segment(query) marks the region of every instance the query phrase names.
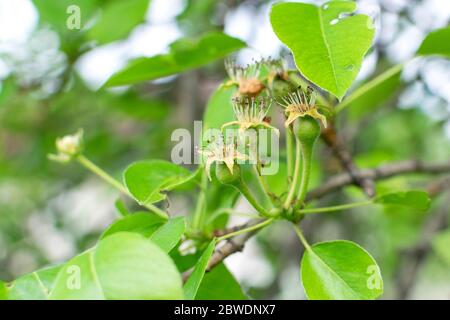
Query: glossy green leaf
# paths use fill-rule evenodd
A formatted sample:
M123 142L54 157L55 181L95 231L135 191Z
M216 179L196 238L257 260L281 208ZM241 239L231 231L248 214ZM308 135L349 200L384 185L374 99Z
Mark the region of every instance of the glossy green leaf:
M222 262L207 273L205 275L197 292L196 300L248 300L247 296L243 292L238 282Z
M429 209L431 201L427 193L423 191L415 190L410 191L403 191L390 193L378 196L374 200L374 202L379 204L393 206L400 206L418 210L421 211L425 211Z
M25 275L18 278L9 286L7 295L9 300L44 300L48 298L49 293L52 289L57 275L62 266L55 266L42 269Z
M440 55L450 57L450 27L440 29L436 30L429 33L423 41L417 52L418 55Z
M317 243L307 250L306 250L301 263L301 272L302 282L308 299L317 300L345 300L374 299L380 296L383 291L383 284L379 268L374 259L360 246L350 241L339 240L335 241Z
M450 229L443 231L434 236L434 237L432 241L432 246L437 255L450 267Z
M152 214L148 212L138 212L117 220L110 225L102 234L101 239L116 233L121 232L135 232L141 234L146 237L150 237L154 232L166 222L166 220L156 215Z
M166 223L160 227L150 236L150 240L161 248L165 252L170 252L179 242L183 233L184 233L186 227L185 218L183 217L176 217L171 219Z
M183 297L181 278L171 258L157 246L139 234L123 232L114 234L100 241L96 248L80 255L68 262L60 272L56 281L55 287L50 296L51 299L179 299Z
M350 87L359 72L363 58L370 47L374 36L374 28L369 17L361 14L341 17L344 15L353 13L356 9L356 3L352 1L338 1L329 1L320 7L311 4L299 3L281 3L273 5L270 17L273 29L278 38L292 50L297 67L307 79L341 99Z
M147 161L142 161L134 163L127 168L124 173L124 182L129 191L140 204L147 204L157 202L165 199L165 195L160 192L163 191L168 191L181 183L189 180L192 176L190 172L182 167L170 162L161 160L151 160Z
M218 32L211 32L197 39L193 39L185 38L178 40L171 44L169 53L148 58L140 58L130 62L124 69L116 73L107 81L106 86L113 86L131 84L155 79L171 75L202 66L218 59L222 58L235 51L245 47L245 43L240 40Z
M89 29L88 35L90 39L95 40L100 44L102 44L121 39L127 36L128 34L135 26L144 21L147 10L149 4L149 0L132 0L122 1L111 1L106 3L101 12L100 18L90 30Z
M203 278L210 258L214 251L215 245L215 240L212 240L207 247L200 258L195 267L184 286L185 299L191 300L195 299L198 290Z

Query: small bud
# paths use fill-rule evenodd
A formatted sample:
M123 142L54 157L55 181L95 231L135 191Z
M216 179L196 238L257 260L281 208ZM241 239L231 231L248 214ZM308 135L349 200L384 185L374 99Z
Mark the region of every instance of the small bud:
M217 163L224 164L229 172L233 175L234 169L236 166L236 160L241 160L243 161L248 160L248 156L239 152L235 143L231 143L225 144L223 140L223 136L221 136L219 140L212 141L205 149L197 151L205 157L205 170L210 181L211 179L211 174L210 176L211 166L213 163Z
M230 79L230 83L238 86L238 92L240 96L255 97L259 95L265 88L264 84L262 82L259 78L260 73L261 63L256 62L247 66L247 67L238 66L235 62L230 60L225 60L225 68L228 74Z
M55 143L58 154L49 154L48 157L50 160L65 163L69 162L75 157L81 153L83 146L83 130L79 129L76 133L72 135L68 135L61 138L57 138Z
M240 133L243 134L245 130L252 128L257 128L261 126L266 128L271 129L279 136L279 130L276 128L270 125L270 121L268 121L267 113L272 103L272 99L266 99L262 98L258 99L252 98L234 98L233 101L233 109L236 119L235 121L229 122L222 125L222 130L226 127L234 125L238 125Z
M283 108L284 106L287 119L284 125L287 127L297 119L308 116L316 119L320 121L326 129L327 121L325 116L320 113L316 104L316 99L317 93L312 90L312 88L305 93L302 89L289 94L288 96L283 98L284 103L279 103Z

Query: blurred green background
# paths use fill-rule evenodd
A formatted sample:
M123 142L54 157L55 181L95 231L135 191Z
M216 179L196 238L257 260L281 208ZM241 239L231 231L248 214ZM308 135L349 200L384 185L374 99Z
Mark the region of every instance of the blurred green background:
M0 279L9 280L45 265L64 261L94 244L99 234L117 215L114 204L118 194L75 164L62 165L48 161L47 154L53 152L55 138L85 128L86 156L117 177L130 162L148 158L170 159L172 130L179 127L192 129L194 120L200 120L210 94L225 76L222 60L199 69L155 81L111 89L101 89L102 84L131 59L167 52L169 43L183 36L198 36L210 30L220 30L246 41L249 47L238 53L237 60L244 64L255 58L288 54L270 29L268 13L272 1L239 0L169 0L135 1L137 5L128 7L120 0L33 0L0 0ZM443 161L450 159L450 61L437 58L428 58L407 63L400 82L386 88L385 97L370 97L379 100L370 111L363 105L352 106L340 119L338 125L360 167L372 167L387 162L408 159ZM428 235L425 227L436 215L448 222L450 197L444 192L435 199L432 210L425 214L371 208L336 214L316 216L305 222L305 229L312 242L339 238L355 240L369 250L380 264L385 282L385 298L450 298L450 264L445 259L450 243L432 240L420 259L407 255ZM366 58L356 84L360 84L391 66L412 57L424 36L431 30L449 25L450 17L450 1L364 0L358 2L359 11L373 17L377 30L375 45ZM299 277L300 246L294 235L277 225L266 230L248 244L245 251L227 259L228 266L251 296L257 298L304 299ZM377 192L427 187L437 177L409 175L377 182ZM339 164L322 144L317 150L314 186L330 175L340 172ZM81 6L82 24L99 19L102 23L85 32L75 32L61 27L67 6L74 3ZM322 204L342 203L363 197L358 189L351 187L322 199ZM191 196L184 195L171 200L169 211L184 214L192 202ZM405 287L401 280L413 275L412 285Z

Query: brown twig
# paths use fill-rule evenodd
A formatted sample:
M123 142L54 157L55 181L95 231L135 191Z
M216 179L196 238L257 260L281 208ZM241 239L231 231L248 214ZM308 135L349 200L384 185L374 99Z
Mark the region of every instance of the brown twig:
M384 165L371 169L365 169L361 170L356 174L360 177L366 177L375 180L383 179L402 174L413 173L419 173L436 174L448 172L450 171L450 162L432 163L427 163L417 160L408 160ZM347 173L344 174L336 175L324 183L319 187L313 190L308 193L307 200L319 199L325 195L349 185L352 184L352 177Z
M368 197L373 197L375 193L374 183L370 177L361 176L359 173L359 170L355 164L350 153L346 147L342 140L338 135L334 126L332 122L322 133L322 138L329 148L333 151L334 155L338 158L342 166L347 172L351 178L353 183L361 187Z

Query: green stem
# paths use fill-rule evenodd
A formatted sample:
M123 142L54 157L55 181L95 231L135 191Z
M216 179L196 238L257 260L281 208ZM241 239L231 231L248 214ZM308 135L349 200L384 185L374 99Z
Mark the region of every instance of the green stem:
M196 207L193 218L192 227L195 230L199 230L202 225L204 214L205 213L206 197L207 178L206 173L202 172L199 198L198 196Z
M258 186L260 190L259 190L260 195L264 198L265 203L266 203L272 207L273 207L273 203L274 204L272 199L269 195L268 187L260 173L256 164L253 167L254 174L256 175L256 178Z
M256 214L248 213L235 212L233 209L229 208L222 208L216 210L210 215L208 215L208 218L206 223L209 224L213 222L217 217L223 214L238 216L255 219L255 218L259 218L260 216Z
M302 172L300 184L297 195L297 200L296 202L300 205L302 204L305 198L307 193L310 176L312 155L313 145L311 145L301 144L302 164Z
M135 199L124 186L120 182L115 179L102 169L92 162L89 159L82 155L80 155L76 158L80 164L98 176L105 181L118 190L122 193L133 199ZM168 219L167 213L155 206L151 204L144 204L143 206L164 219Z
M303 214L309 214L318 213L331 212L344 210L354 208L372 204L372 201L368 201L360 202L341 205L327 207L319 208L305 209L299 210L296 212Z
M292 224L295 231L300 240L307 251L312 251L312 250L309 244L303 234L299 226L295 224Z
M269 217L270 215L265 208L260 205L256 200L253 195L244 181L240 180L237 184L234 185L244 196L247 200L262 216Z
M262 228L270 224L274 221L274 218L270 218L260 223L250 227L246 228L233 232L227 234L218 238L217 237L217 242L230 238L235 236Z
M295 161L295 165L294 172L287 198L286 199L283 206L287 210L291 204L298 186L299 175L300 171L301 163L301 145L299 140L295 139L296 144Z
M294 174L294 168L295 154L294 149L295 139L291 126L289 126L286 131L286 144L287 160L287 164L288 178L292 178L293 174Z
M78 155L77 159L83 166L98 176L118 190L123 193L128 195L128 190L118 181L112 177L102 169L96 165L83 155Z

